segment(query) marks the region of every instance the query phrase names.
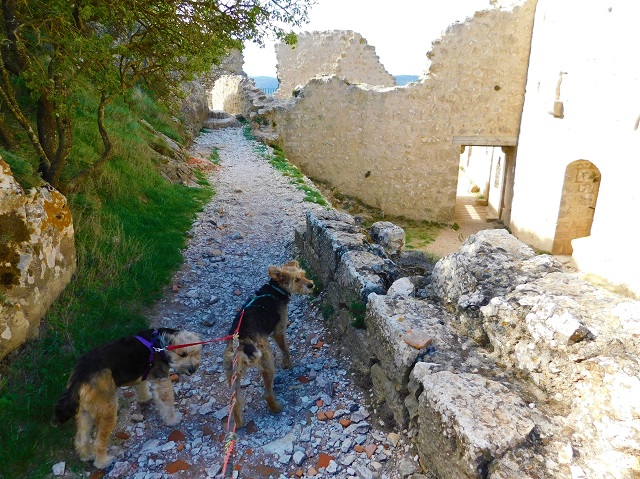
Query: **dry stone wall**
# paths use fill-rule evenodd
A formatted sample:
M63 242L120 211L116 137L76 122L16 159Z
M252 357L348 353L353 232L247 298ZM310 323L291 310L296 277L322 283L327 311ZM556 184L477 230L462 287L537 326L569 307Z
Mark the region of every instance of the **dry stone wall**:
M76 258L72 218L65 197L56 190L48 186L35 188L26 193L16 182L8 165L0 157L0 358L4 357L27 340L37 336L41 320L47 309L67 285L76 268Z
M311 79L291 102L265 109L262 114L276 130L279 142L292 162L301 167L309 177L329 183L343 193L355 197L390 214L423 220L448 221L453 219L460 149L454 142L454 137L518 137L535 2L530 1L512 9L494 9L477 13L473 18L449 28L442 38L434 43L429 56L432 63L427 77L420 83L388 89L352 84L335 75ZM296 47L297 55L303 55L305 43Z
M375 52L375 48L367 44L366 40L358 32L334 30L334 31L306 33L298 35L298 43L293 47L283 43L277 44L275 48L278 62L278 71L279 87L273 96L283 99L291 97L294 91L305 85L312 77L335 75L350 83L364 83L369 85L386 86L396 86L395 78L386 71Z
M328 211L308 214L306 228L296 233L296 243L323 285L324 308L334 312L330 323L353 365L371 379L378 412L389 415L413 440L424 468L441 478L518 479L602 477L632 479L640 474L640 416L636 399L640 393L640 350L636 342L640 334L640 302L594 287L576 273L565 273L553 256L537 254L505 230L485 230L466 239L459 252L445 257L432 268L405 276L403 252L393 258L386 256L379 246L371 243L349 215ZM355 301L366 301L365 329L356 329L349 325L355 314L349 307ZM353 260L357 254L370 253L377 259L361 263Z

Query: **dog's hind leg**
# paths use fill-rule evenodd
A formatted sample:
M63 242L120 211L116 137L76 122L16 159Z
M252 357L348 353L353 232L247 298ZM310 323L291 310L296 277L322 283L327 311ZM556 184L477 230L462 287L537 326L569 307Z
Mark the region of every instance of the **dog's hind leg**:
M286 337L286 321L281 321L281 323L278 323L274 332L274 338L282 353L283 357L283 369L291 369L293 365L292 364L291 356L289 348ZM280 327L280 324L284 324L284 327Z
M94 449L95 455L94 466L99 469L103 469L109 466L115 459L111 456L107 455L107 451L111 434L116 425L118 404L116 391L116 387L110 372L105 372L98 378L92 382L93 388L88 398L87 410L94 417L96 429L96 435L94 443Z
M174 409L174 392L173 387L169 378L162 378L155 381L154 382L152 387L154 402L162 420L165 424L170 426L178 424L182 418L182 414Z
M136 396L138 402L141 403L149 401L152 397L150 390L149 382L145 380L133 385Z
M94 459L93 447L91 440L91 434L93 427L93 420L91 414L84 407L81 402L80 408L75 417L76 427L76 433L74 442L75 448L79 456L82 461L88 461Z
M260 359L260 363L259 367L262 373L264 389L264 399L266 400L269 410L274 413L279 413L282 409L282 405L277 400L273 391L273 385L275 373L275 365L273 355L270 346L267 345L262 350L262 356Z

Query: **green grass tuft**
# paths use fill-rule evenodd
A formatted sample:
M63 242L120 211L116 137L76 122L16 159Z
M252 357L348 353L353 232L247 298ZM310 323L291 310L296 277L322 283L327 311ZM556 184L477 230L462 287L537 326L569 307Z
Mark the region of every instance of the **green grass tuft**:
M290 183L296 185L297 188L305 192L304 201L310 202L324 206L329 206L329 202L324 197L321 192L306 182L305 177L299 168L288 161L283 150L277 146L272 147L274 153L270 154L268 146L256 142L253 148L254 153L266 158L273 167L285 176L290 178ZM251 141L256 141L251 129L251 125L245 124L243 127L243 133L246 138Z

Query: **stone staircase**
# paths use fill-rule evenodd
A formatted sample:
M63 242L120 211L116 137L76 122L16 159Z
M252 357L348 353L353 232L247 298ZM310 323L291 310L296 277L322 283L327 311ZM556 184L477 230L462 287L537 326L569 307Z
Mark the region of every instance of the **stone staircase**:
M241 125L238 119L234 116L224 111L218 110L213 110L209 112L209 117L205 120L203 124L203 128L208 129L217 129L231 127L240 127Z

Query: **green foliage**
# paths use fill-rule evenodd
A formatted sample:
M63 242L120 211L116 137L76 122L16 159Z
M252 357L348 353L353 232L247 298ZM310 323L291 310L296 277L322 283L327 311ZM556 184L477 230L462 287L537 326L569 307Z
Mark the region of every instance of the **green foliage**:
M322 306L321 311L322 316L325 321L327 321L333 318L335 314L335 310L332 304L331 303L327 303Z
M365 328L366 303L360 301L355 301L350 303L348 307L349 311L354 318L351 324L354 328L361 329Z
M54 406L64 387L73 363L86 350L111 339L133 333L149 324L142 311L155 301L182 261L181 251L186 243L186 232L212 193L211 188L193 188L169 183L158 170L157 155L148 145L151 136L131 113L137 106L130 109L122 102L114 102L110 116L114 133L114 157L97 175L91 176L67 199L74 219L78 268L70 284L46 316L40 338L27 344L10 362L0 363L0 416L4 419L0 434L0 478L49 477L52 465L61 460L67 461L67 469L86 473L93 468L80 462L73 450L74 425L70 422L58 428L49 425ZM81 168L83 160L75 155L99 156L99 152L91 148L91 138L95 137L95 126L79 112L76 119L78 141L74 144L72 168ZM165 110L152 107L152 102L145 108L169 127L173 122ZM174 124L172 136L180 137L179 128Z
M16 135L9 128L19 129L25 134L38 159L38 170L46 181L57 187L61 181L74 140L73 96L90 84L98 99L91 109L95 115L104 149L98 165L111 156L110 134L104 123L105 107L143 82L157 93L159 98L173 105L184 95L182 85L197 75L210 71L212 65L219 64L232 49L241 49L245 40L262 43L265 36L272 33L279 39L291 44L296 42L295 35L284 30L282 25L301 26L307 19L308 7L314 0L286 0L278 1L248 0L229 4L196 0L127 2L108 0L91 0L80 2L70 2L66 0L6 0L1 11L0 34L3 50L0 61L0 126L4 137Z
M43 185L44 183L31 162L11 151L0 149L0 156L7 162L11 169L13 175L17 182L26 190Z
M220 164L220 158L218 148L214 147L209 158L209 159L212 163L216 165Z

